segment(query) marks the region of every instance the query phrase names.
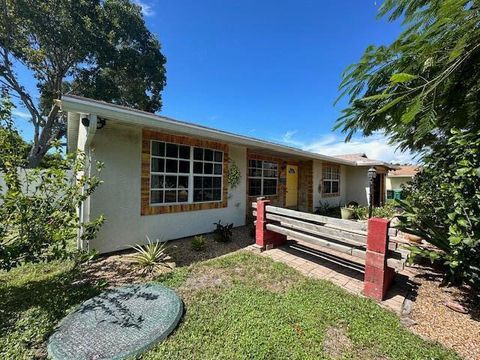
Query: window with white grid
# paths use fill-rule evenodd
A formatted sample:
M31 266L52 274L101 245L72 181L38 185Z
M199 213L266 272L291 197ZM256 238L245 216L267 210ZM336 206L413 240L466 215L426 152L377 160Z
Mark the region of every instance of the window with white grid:
M254 159L250 160L249 159L248 168L249 181L248 186L248 192L249 196L262 196L275 195L277 194L278 176L278 163L269 161L259 160L252 160Z
M158 141L151 141L150 195L150 201L152 205L222 201L223 163L223 152L215 150Z
M325 195L338 195L340 191L339 185L340 179L340 170L339 166L333 165L324 165L322 169L322 180L323 184L322 189L322 193Z

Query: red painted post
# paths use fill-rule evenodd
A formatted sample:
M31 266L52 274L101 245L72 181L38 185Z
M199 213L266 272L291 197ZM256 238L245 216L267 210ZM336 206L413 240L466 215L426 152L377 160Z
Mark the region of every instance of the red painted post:
M364 286L364 295L378 301L382 301L393 279L394 273L394 269L387 266L388 240L388 234L389 220L378 218L371 218L368 222L367 249L365 265Z
M286 236L267 230L266 227L267 222L266 215L266 207L270 202L269 200L265 200L262 196L262 198L257 198L257 206L256 227L255 231L256 237L256 246L262 250L266 250L270 247L277 246L283 244L286 240Z

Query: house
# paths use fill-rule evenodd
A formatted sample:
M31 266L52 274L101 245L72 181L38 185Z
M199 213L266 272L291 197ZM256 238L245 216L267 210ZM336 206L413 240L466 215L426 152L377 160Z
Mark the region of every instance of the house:
M385 181L386 186L387 198L389 199L394 197L394 191L401 191L402 187L412 180L415 175L419 172L420 168L414 165L402 165L404 166L399 166L395 169L392 169L387 173L386 182Z
M67 151L74 152L78 149L105 164L100 176L104 182L79 210L79 216L85 221L103 214L106 220L96 239L88 243L80 243L78 247L94 249L102 253L120 250L145 242L146 235L151 239L170 240L212 231L214 222L232 223L236 226L245 225L247 216L251 211L251 202L260 196L266 196L274 205L312 212L321 202L334 206L343 205L351 201L366 205L368 201L368 169L374 165L377 170L377 203L381 203L384 185L384 174L391 168L388 164L367 159L332 157L210 128L104 102L76 96L64 96L58 103L68 120ZM238 169L241 175L237 186L229 185L229 168ZM96 173L94 168L86 168L87 173Z

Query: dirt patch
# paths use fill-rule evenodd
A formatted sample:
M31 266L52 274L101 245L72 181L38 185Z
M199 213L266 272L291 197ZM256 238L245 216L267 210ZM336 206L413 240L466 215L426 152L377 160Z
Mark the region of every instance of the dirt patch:
M147 276L131 261L130 255L134 252L130 250L104 256L81 266L84 274L84 281L103 284L108 287L115 287L133 283L148 281L157 276L171 271L177 267L187 266L202 261L222 256L242 249L254 243L254 239L250 237L248 227L233 228L233 234L232 241L227 243L215 242L213 234L206 234L206 248L202 251L196 251L191 248L192 237L169 241L166 251L168 255L167 262L156 273L151 276ZM204 281L208 284L208 279Z
M453 349L466 359L471 360L480 360L480 306L467 300L471 298L468 288L448 287L441 286L441 273L431 268L424 267L417 270L418 274L413 278L418 285L410 316L414 323L409 328L415 333L430 340L437 341L443 345ZM452 310L444 305L448 302L459 302L469 310L469 314L463 314Z
M341 327L328 327L325 333L324 345L324 349L327 355L335 359L338 359L344 357L344 355L353 352L354 346L351 340L347 335L345 329Z

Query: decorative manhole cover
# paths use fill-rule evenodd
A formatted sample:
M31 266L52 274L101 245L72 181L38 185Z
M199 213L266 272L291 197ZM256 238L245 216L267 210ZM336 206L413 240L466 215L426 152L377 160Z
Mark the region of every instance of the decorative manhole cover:
M49 355L55 360L65 359L76 360L124 359L144 351L152 345L168 336L176 327L183 313L183 305L181 300L173 290L160 285L137 285L127 286L107 291L85 302L74 312L65 317L60 323L54 334L49 338L48 351Z

